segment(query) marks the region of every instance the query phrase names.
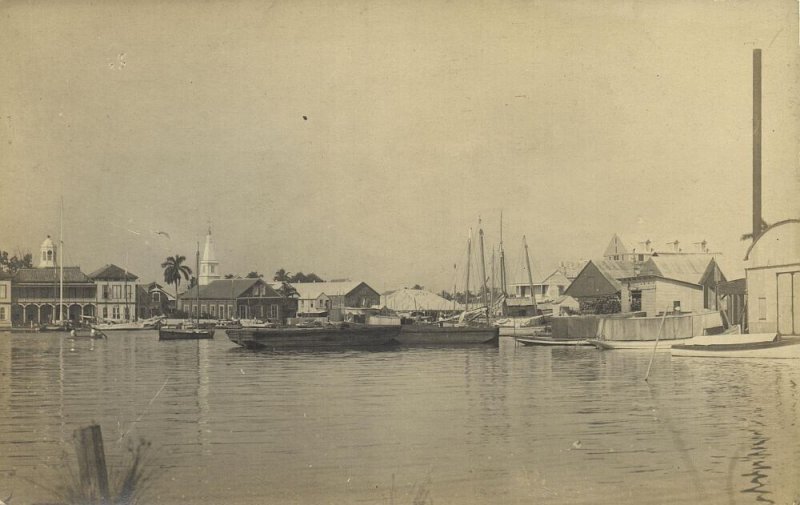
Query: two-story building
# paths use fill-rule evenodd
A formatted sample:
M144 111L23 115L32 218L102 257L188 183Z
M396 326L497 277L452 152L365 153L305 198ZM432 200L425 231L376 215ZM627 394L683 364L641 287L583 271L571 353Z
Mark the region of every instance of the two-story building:
M135 291L137 276L113 264L108 264L88 275L96 285L96 303L98 320L121 322L136 319L136 296Z
M285 320L285 299L261 278L248 278L244 279L225 279L215 280L204 286L195 286L178 296L178 308L192 317L219 319L251 319L256 318L264 320L281 321Z
M4 272L0 272L0 329L11 328L11 282L12 276L9 274Z
M171 314L175 310L176 306L175 296L171 294L156 282L146 284L136 284L136 308L139 319L148 319L153 317Z

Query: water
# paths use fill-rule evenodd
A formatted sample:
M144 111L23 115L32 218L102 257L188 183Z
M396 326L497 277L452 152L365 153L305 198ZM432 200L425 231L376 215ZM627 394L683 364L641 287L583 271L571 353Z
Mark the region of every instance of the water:
M12 492L15 505L54 501L48 490L73 467L72 430L96 422L102 427L109 464L115 470L125 463L127 445L142 438L151 443L148 468L153 471L147 503L306 504L338 503L397 504L427 503L446 504L792 503L800 500L800 431L798 427L800 362L671 358L668 353L657 353L649 385L643 381L651 353L635 351L597 351L591 348L517 348L504 337L499 348L411 349L376 352L260 353L238 349L220 332L214 341L158 342L154 332L117 332L106 341L70 340L54 334L0 334L0 500Z

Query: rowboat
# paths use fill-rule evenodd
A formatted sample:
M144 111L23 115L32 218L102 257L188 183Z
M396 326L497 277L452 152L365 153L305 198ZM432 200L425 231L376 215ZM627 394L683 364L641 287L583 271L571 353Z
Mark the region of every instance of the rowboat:
M209 339L213 338L215 331L213 328L190 328L182 327L180 328L164 327L159 328L159 341L174 340L188 340Z
M698 346L702 347L715 346L733 346L762 344L772 342L777 334L771 334L733 334L705 335L679 339L671 339L659 340L657 344L655 340L588 340L591 344L601 350L624 349L658 350L667 351L677 346Z
M774 334L754 334L762 336L760 341L746 342L724 342L720 338L716 342L698 343L683 345L676 345L671 348L671 356L682 357L742 358L775 359L800 359L800 337L780 337Z
M592 346L593 343L584 339L563 339L544 336L538 336L540 337L528 338L515 338L516 342L526 346Z

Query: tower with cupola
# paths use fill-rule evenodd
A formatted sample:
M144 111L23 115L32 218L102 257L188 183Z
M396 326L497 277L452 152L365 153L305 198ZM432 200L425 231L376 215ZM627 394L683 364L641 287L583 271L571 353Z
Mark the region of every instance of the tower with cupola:
M200 269L198 276L198 282L200 286L208 285L210 283L215 280L221 279L221 276L219 268L219 263L216 259L214 245L212 237L211 227L209 224L208 232L205 243L203 255L199 265Z

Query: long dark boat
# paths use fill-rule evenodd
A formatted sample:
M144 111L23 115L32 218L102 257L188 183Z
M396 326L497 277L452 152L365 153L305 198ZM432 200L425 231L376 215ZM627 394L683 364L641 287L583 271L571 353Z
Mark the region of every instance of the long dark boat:
M395 345L400 331L400 326L369 325L344 323L339 325L330 325L322 327L244 328L226 330L226 334L231 341L243 347L253 349L297 349L378 347Z
M418 324L402 325L399 334L396 338L397 342L402 345L440 345L444 346L485 344L490 345L499 345L499 328L488 326L442 326Z
M181 328L161 327L159 330L159 341L170 340L186 340L209 339L213 338L215 331L213 328Z

